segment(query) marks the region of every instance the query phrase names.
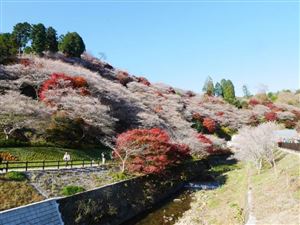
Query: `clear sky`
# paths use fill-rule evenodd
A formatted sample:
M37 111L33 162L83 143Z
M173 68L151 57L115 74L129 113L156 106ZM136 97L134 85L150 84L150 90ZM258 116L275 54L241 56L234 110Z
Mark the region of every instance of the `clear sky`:
M299 1L242 1L166 1L151 0L143 1L103 1L99 0L87 1L32 0L28 1L1 0L1 32L11 32L14 24L26 21L30 23L43 23L47 26L52 26L61 34L71 31L77 31L84 39L87 50L98 57L100 52L105 53L108 62L117 67L128 71L133 74L146 76L151 82L162 82L181 88L200 92L207 75L211 76L215 82L224 78L231 79L235 85L237 94L242 95L242 85L247 84L251 92L255 93L262 83L268 86L269 91L300 88L299 73Z

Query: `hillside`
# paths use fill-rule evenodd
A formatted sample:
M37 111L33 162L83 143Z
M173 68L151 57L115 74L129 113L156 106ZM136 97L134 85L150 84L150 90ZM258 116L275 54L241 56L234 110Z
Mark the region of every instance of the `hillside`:
M81 59L75 58L67 58L59 54L42 57L28 57L18 60L18 63L7 65L0 65L0 128L0 138L3 146L9 140L14 140L35 145L51 143L58 146L79 148L83 146L89 146L93 147L102 145L113 146L116 136L121 133L130 129L159 127L167 131L174 142L187 144L194 155L202 156L206 154L226 150L225 141L241 127L245 125L254 125L267 120L276 120L291 128L299 125L300 111L298 107L282 103L276 104L268 101L264 102L256 99L246 100L246 105L239 109L220 98L202 95L174 88L164 84L151 84L146 78L134 76L114 68L110 65L88 55L83 55ZM197 131L201 131L204 135L199 135Z

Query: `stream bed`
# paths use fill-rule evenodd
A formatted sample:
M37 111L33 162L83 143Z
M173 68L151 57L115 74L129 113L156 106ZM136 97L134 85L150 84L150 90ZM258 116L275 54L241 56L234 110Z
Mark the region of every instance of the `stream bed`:
M143 215L141 215L131 221L124 223L127 225L172 225L176 223L178 219L182 216L184 212L190 209L191 202L195 200L195 192L202 190L214 189L220 186L218 184L216 181L210 181L200 182L196 180L186 184L184 188L181 191L170 198L162 202L155 207L151 210L147 212Z

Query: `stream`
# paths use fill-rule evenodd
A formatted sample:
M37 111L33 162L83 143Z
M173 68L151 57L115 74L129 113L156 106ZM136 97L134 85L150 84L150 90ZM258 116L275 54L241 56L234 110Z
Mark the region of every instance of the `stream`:
M215 179L216 177L221 175L222 171L215 172L209 171L205 177L200 177L187 183L186 184L183 189L176 194L158 204L151 209L127 222L122 225L173 225L181 218L185 211L189 210L192 202L195 201L195 193L201 190L208 190L215 189L221 186L224 183L218 183ZM211 166L228 166L236 163L234 159L228 159L228 156L220 156L214 157L214 155L210 161ZM225 167L221 170L227 171Z
M162 202L155 207L151 210L147 212L143 215L138 216L140 217L135 218L131 221L126 222L126 225L172 225L176 223L178 219L182 216L184 212L190 209L190 203L194 200L194 196L197 191L202 190L213 189L219 187L218 183L212 180L210 181L200 182L194 179L194 181L187 183L183 189L178 193L174 195L170 198Z

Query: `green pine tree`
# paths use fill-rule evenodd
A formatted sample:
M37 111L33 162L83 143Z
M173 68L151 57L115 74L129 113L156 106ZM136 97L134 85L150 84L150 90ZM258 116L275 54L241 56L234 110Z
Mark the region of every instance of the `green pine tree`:
M14 36L9 33L4 33L0 34L0 64L7 63L15 59L18 50L18 46L15 41Z
M19 54L21 54L22 50L27 44L30 39L31 30L32 28L30 24L26 22L22 23L17 23L13 28L12 36L13 36L15 42L18 48Z
M59 44L59 50L63 52L66 56L71 57L80 57L81 55L85 50L85 45L82 39L78 33L74 32L70 33L67 33L64 37L63 35L62 39Z
M218 81L215 85L214 91L216 96L221 97L223 97L223 92L221 84L220 84Z
M32 49L36 54L41 55L44 53L42 52L46 50L46 29L44 25L40 23L39 24L33 25L32 28L31 36L32 40Z
M46 32L46 50L51 52L54 53L58 51L58 46L57 35L56 31L53 27L49 27Z

